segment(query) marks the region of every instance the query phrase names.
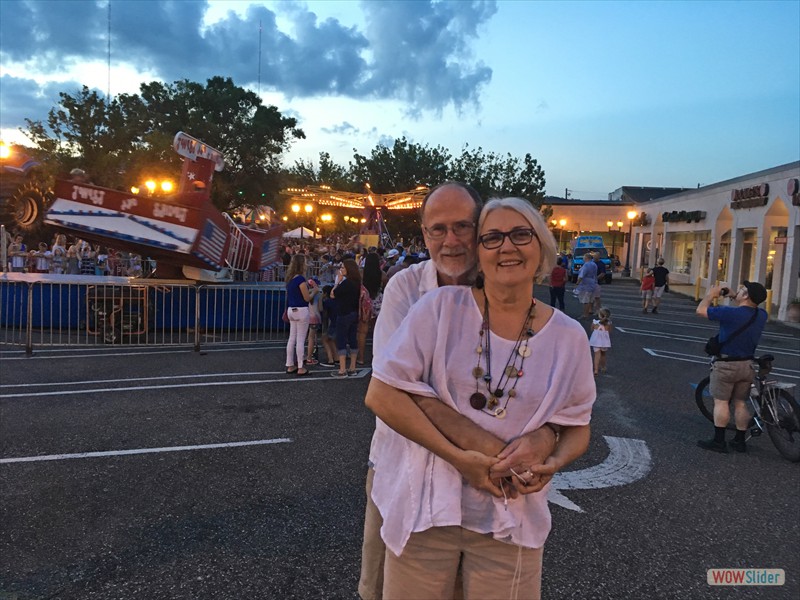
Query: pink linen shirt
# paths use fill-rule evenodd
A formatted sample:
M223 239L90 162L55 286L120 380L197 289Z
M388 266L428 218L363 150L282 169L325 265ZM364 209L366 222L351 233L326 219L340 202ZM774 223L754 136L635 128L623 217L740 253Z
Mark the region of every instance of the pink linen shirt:
M469 287L446 286L425 294L411 309L407 318L374 360L373 375L384 383L411 393L437 398L507 442L548 422L570 426L588 424L596 392L587 337L581 325L557 310L528 343L532 353L523 364L524 375L516 386L517 396L509 401L506 418L499 419L472 408L468 398L477 390L472 371L476 365L482 316ZM530 548L542 547L547 537L551 521L547 501L548 485L540 492L509 499L507 509L502 500L468 486L453 466L387 427L382 440L380 467L376 469L372 497L384 520L381 534L386 545L395 555L400 555L411 533L441 526L460 526L479 533L489 533L499 540ZM492 371L497 381L516 342L491 334ZM478 388L485 393L485 384L481 381Z

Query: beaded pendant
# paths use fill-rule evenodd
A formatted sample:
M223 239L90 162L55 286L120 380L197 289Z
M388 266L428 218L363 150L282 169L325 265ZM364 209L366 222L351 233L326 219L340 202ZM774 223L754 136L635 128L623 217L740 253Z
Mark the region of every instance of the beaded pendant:
M535 315L535 299L532 299L525 321L496 386L490 387L492 381L491 368L491 350L488 297L484 296L484 319L479 333L480 341L476 349L477 359L477 364L472 370L472 374L476 381L476 391L471 396L469 401L472 409L480 410L500 420L507 416L507 409L511 398L515 398L517 394L515 388L524 373L522 368L525 358L531 356L532 352L529 346L529 340L535 333L530 324ZM488 396L477 389L481 379L483 380L488 392ZM484 357L486 368L481 367L481 357ZM506 398L504 405L499 407L500 399ZM513 379L512 387L506 392L506 388Z

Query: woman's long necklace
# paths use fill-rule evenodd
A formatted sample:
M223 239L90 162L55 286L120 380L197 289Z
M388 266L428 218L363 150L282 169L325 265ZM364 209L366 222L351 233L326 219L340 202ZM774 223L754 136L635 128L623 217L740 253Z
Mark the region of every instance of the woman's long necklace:
M488 298L485 294L484 313L481 329L479 333L480 340L476 351L478 356L476 367L472 370L476 381L476 391L470 398L470 405L475 409L500 419L505 418L510 399L516 396L516 387L520 379L524 374L523 365L524 361L531 353L529 346L530 339L534 334L531 323L535 315L536 301L532 297L531 304L518 337L495 387L491 370L491 344L489 306ZM479 390L481 380L484 382L488 396ZM481 356L484 360L485 369L481 367ZM502 398L505 398L503 406L498 406ZM506 392L506 388L512 380L511 388Z

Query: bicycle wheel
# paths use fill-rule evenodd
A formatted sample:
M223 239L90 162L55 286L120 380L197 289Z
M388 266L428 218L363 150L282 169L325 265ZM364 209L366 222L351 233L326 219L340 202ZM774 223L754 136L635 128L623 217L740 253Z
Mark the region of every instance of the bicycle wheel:
M695 397L696 403L700 411L712 424L714 420L713 414L714 404L714 399L712 398L708 389L710 377L706 377L698 383L695 390Z
M771 418L765 423L768 434L773 443L781 455L788 460L794 462L800 462L800 408L794 398L784 389L770 388L767 393L771 394L778 419L778 423L772 423Z

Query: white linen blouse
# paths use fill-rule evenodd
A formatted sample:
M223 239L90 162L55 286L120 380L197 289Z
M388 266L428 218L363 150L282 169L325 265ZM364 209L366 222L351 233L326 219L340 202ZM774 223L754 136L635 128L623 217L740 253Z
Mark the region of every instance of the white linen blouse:
M524 374L516 386L517 396L509 401L506 418L499 419L470 407L469 398L476 390L476 381L472 372L477 363L482 316L469 287L446 286L425 294L414 306L373 364L373 376L387 384L410 393L437 398L500 438L509 441L548 422L569 426L588 425L596 391L587 336L580 324L557 310L529 342L531 355L523 363ZM381 535L387 547L396 555L400 555L411 534L439 526L460 526L479 533L489 533L499 540L530 548L542 547L550 530L551 519L547 503L549 484L539 492L504 501L469 486L453 466L417 444L388 429L381 454L381 468L376 469L372 497L384 520ZM491 368L496 383L516 343L491 334ZM485 393L485 384L481 381L478 388ZM500 407L506 402L507 394L500 401Z

